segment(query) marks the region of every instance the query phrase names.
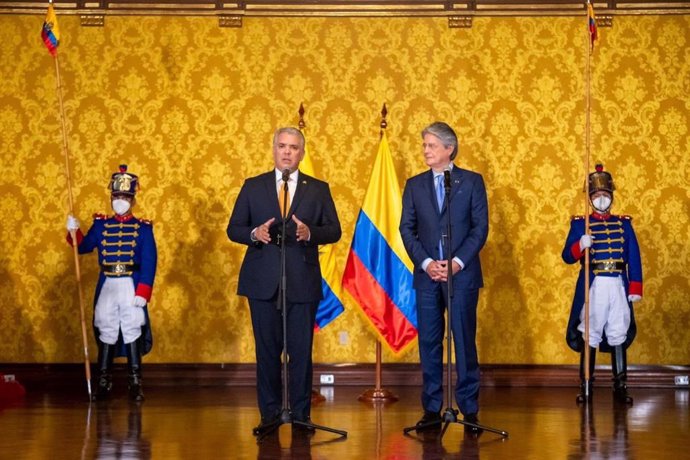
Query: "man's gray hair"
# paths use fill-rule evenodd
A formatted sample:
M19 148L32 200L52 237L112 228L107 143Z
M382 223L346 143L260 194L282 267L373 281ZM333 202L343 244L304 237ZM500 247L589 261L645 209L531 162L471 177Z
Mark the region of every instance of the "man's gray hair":
M455 131L446 123L437 121L431 124L422 130L422 138L427 134L431 134L439 138L443 145L447 148L453 146L453 151L450 156L450 160L453 161L457 155L458 151L458 140Z
M303 133L299 129L292 127L281 127L275 131L273 138L273 147L275 148L277 145L277 141L279 136L284 133L290 134L298 137L300 141L300 146L303 151L305 147L305 139Z

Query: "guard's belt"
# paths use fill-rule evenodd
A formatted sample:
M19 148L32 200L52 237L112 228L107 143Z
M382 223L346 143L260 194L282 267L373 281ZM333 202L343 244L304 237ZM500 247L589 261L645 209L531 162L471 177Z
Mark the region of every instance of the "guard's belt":
M116 277L121 276L131 276L134 271L139 271L140 266L137 264L121 264L117 263L115 264L101 265L101 269L106 276Z
M609 272L618 271L622 272L625 268L626 264L623 262L598 262L590 264L590 269L594 271L605 271Z

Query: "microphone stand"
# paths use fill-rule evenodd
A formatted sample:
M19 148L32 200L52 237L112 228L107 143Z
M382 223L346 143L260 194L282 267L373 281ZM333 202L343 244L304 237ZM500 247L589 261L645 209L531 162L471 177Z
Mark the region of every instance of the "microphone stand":
M447 316L446 329L447 373L446 390L446 408L442 416L442 420L444 424L438 439L441 441L448 427L452 423L456 423L468 426L480 430L489 431L500 435L507 438L509 434L505 431L458 419L459 410L453 407L452 372L452 311L451 304L454 293L452 265L453 258L451 248L451 214L450 203L451 187L450 168L444 171L444 207L446 211L446 233L442 236L443 244L442 244L447 266L446 295ZM437 425L438 421L432 421L427 423L404 428L403 433L407 434L411 431L422 431Z
M282 214L282 229L278 237L278 242L280 249L280 278L277 303L277 309L281 311L283 339L282 366L283 389L282 394L282 405L280 417L275 423L266 426L261 429L255 429L253 434L257 436L257 442L261 442L265 437L272 433L284 424L290 424L300 426L311 432L318 430L328 431L346 437L348 432L328 427L314 424L309 421L295 420L292 416L289 399L289 379L287 329L287 280L286 257L286 232L287 216L289 212L287 208L287 202L289 190L288 185L290 171L286 169L283 173Z

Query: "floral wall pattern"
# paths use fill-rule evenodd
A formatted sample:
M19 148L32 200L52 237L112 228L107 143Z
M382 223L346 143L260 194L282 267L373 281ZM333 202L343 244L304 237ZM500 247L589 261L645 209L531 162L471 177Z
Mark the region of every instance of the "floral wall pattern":
M107 17L105 27L80 27L77 16L60 17L62 43L59 51L76 213L86 229L94 212L109 212L107 182L120 163L126 163L142 182L135 213L153 220L159 251L159 269L150 307L155 344L148 362L254 362L253 338L246 300L235 295L238 269L245 249L228 241L224 228L244 178L271 168L271 135L276 126L296 124L299 103L306 105L307 141L318 176L330 182L344 231L335 251L342 271L378 142L381 105L387 103L390 142L400 180L424 170L419 131L432 120L445 120L455 127L462 142L457 164L483 173L489 191L490 235L482 254L486 285L480 296L478 342L481 363L574 364L578 357L567 348L563 335L578 269L563 264L560 255L571 215L583 213L586 33L583 18L476 18L471 29L449 29L444 18L245 18L243 28L219 28L216 19L191 17ZM603 161L616 180L615 212L632 215L642 249L646 295L636 310L639 334L629 353L630 364L685 364L690 362L690 281L690 207L690 16L615 16L613 27L603 29L592 58L592 161ZM68 204L54 64L39 39L42 16L0 15L0 152L3 172L0 178L0 362L78 362L82 356L78 301L72 255L63 230ZM346 312L315 337L315 362L374 362L374 333L352 298L344 297ZM95 254L81 257L88 318L97 274ZM397 357L385 351L384 362L418 362L415 345Z

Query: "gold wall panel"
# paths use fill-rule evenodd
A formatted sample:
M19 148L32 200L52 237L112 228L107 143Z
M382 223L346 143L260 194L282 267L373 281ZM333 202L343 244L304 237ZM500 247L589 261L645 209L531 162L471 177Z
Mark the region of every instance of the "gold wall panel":
M278 125L296 124L298 104L305 103L309 147L318 175L330 181L343 227L343 238L334 250L342 271L377 146L380 108L387 102L390 141L400 179L424 170L419 132L430 121L441 119L455 126L462 141L458 163L483 174L488 188L491 224L489 240L482 254L487 284L480 297L478 341L481 363L575 364L578 357L565 346L564 335L577 269L561 262L560 253L571 215L581 213L585 114L585 27L583 18L474 18L472 29L449 28L447 18L244 18L242 28L221 28L213 17L109 17L104 28L81 27L77 16L62 16L60 58L77 215L87 228L93 212L109 212L106 184L120 162L142 178L136 214L153 220L159 251L159 269L150 307L156 344L147 362L254 362L254 351L247 302L235 295L237 272L245 249L226 240L227 219L244 178L271 168L270 135ZM615 211L633 215L644 261L645 299L636 307L639 335L629 352L630 364L687 364L690 360L689 208L690 196L690 16L620 17L602 33L592 60L592 160L603 160L617 182ZM65 243L64 223L68 205L53 61L39 39L42 16L0 15L0 149L3 173L0 177L0 362L78 362L81 358L80 322L71 249ZM373 362L375 337L358 307L346 297L346 312L316 336L314 356L317 362ZM81 257L88 317L97 275L95 254ZM398 357L384 352L384 361L417 362L415 345Z

